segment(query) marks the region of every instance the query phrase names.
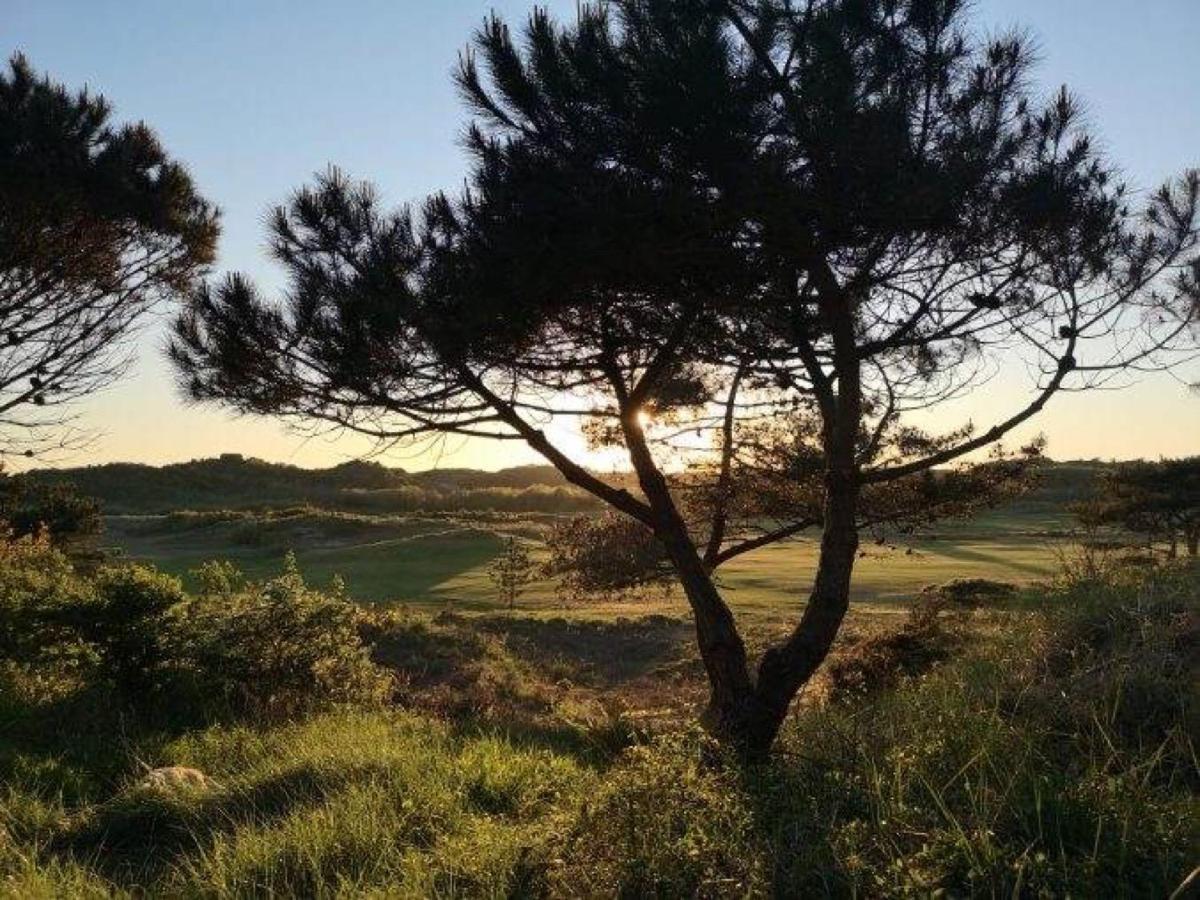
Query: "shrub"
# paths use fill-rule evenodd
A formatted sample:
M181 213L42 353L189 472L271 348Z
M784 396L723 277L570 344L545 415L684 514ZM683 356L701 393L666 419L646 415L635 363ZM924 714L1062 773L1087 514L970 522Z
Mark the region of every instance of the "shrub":
M66 544L95 536L103 529L99 501L82 495L73 484L61 482L39 483L22 476L8 476L0 471L0 521L18 537L45 532L55 544Z
M870 635L835 653L827 662L824 671L830 699L840 700L857 698L894 686L903 679L921 675L948 659L965 638L964 615L984 598L1009 597L1015 590L1011 585L979 579L969 579L926 587L909 610L906 622L899 628Z
M84 583L75 577L70 561L62 552L53 547L46 531L14 538L13 533L0 530L0 657L19 664L31 664L44 661L46 657L79 650L68 627L61 621L64 608L78 601L87 592Z
M175 657L189 668L198 696L219 698L236 710L256 714L287 715L328 703L375 703L390 694L391 678L371 661L357 631L356 608L341 595L327 595L308 588L296 567L294 557L289 555L283 575L239 592L209 593L188 601L176 610L174 625Z
M169 610L185 598L178 580L141 566L105 567L88 579L77 574L66 556L51 545L46 533L22 537L0 536L0 656L44 680L106 682L128 697L141 695L154 686L165 660Z
M546 575L559 578L561 594L570 601L594 597L619 599L646 587L656 587L665 592L670 589L671 577L662 546L647 527L617 514L606 513L597 517L581 515L555 525L545 538L549 557L544 568Z
M967 608L992 605L1004 601L1012 599L1017 592L1016 586L1011 583L982 578L968 578L966 579L955 579L940 585L931 585L922 590L922 600L926 602L939 602L948 606Z
M868 636L830 659L825 668L829 696L837 701L856 698L893 686L903 678L920 675L950 656L956 637L935 621L928 624L907 623L898 629Z
M102 568L92 577L77 576L66 557L40 535L0 539L0 657L5 659L4 680L10 686L19 684L26 695L41 682L55 685L62 692L88 687L114 691L122 704L144 710L157 705L184 719L203 714L287 714L332 703L374 703L389 695L392 679L371 661L358 632L358 609L337 592L330 596L308 588L290 558L284 574L263 584L247 586L240 572L228 564L207 564L200 569L202 594L189 599L178 579L141 565Z
M706 756L717 751L705 740L693 735L667 738L630 750L585 808L557 851L564 863L550 873L554 891L562 895L642 897L729 897L758 895L767 892L764 849L756 837L754 822L734 767L706 763Z
M233 563L226 561L206 561L190 572L199 588L200 597L216 597L228 600L235 594L246 587L246 577Z
M156 686L163 667L168 664L168 611L185 600L181 581L148 567L131 565L101 569L91 583L91 593L84 602L72 604L64 609L64 623L94 650L98 657L101 676L109 680L127 699L139 699L144 692Z

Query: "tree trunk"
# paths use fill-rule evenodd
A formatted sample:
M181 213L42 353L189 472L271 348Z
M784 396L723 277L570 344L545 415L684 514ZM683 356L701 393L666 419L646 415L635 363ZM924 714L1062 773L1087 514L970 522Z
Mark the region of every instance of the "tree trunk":
M702 720L712 734L747 758L761 758L770 751L794 697L826 658L847 612L851 578L858 547L857 511L860 488L856 458L862 408L860 364L854 348L854 324L849 303L828 309L839 357L836 366L836 395L827 382L823 404L823 442L827 460L821 550L812 591L800 621L784 644L770 649L762 657L756 681L751 679L745 648L732 614L717 590L672 498L665 477L655 463L645 439L635 403L622 403L621 423L634 469L654 516L654 529L673 565L692 608L700 653L710 682L710 702ZM614 385L621 385L620 377L612 377Z
M856 518L859 489L853 468L845 465L828 473L820 554L812 591L800 621L784 644L770 649L763 656L756 681L751 681L745 648L732 614L716 588L680 518L667 512L656 530L672 562L693 611L699 649L710 684L710 700L702 719L710 734L748 759L761 759L769 753L794 697L825 660L847 612L852 572L859 543Z
M1196 530L1188 533L1187 538L1187 548L1189 557L1197 557L1200 553L1200 530Z
M688 536L672 529L660 534L692 609L698 647L710 684L710 698L702 719L706 728L722 742L738 744L754 719L755 701L745 647L731 611L720 595Z
M690 605L696 629L698 647L710 684L710 700L703 718L705 726L720 740L737 742L754 717L754 693L744 645L732 613L717 589L672 498L665 478L651 456L635 409L626 409L621 417L632 462L640 484L654 515L654 531L672 564Z
M858 488L851 471L837 471L827 475L825 519L818 565L811 594L800 621L785 643L766 651L759 667L755 695L755 717L744 741L747 752L754 757L764 756L774 743L794 697L815 673L828 654L839 631L848 608L850 585L859 542L856 520Z

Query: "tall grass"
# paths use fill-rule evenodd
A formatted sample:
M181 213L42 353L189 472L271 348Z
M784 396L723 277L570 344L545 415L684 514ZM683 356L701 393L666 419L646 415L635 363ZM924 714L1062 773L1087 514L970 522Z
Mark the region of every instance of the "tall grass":
M779 761L731 777L729 766L715 766L701 779L691 774L705 747L699 737L686 750L671 742L633 756L604 789L568 843L574 864L598 893L727 895L731 892L791 896L984 896L1166 897L1200 858L1200 774L1196 751L1200 728L1200 609L1196 573L1176 570L1139 579L1111 574L1100 580L1070 579L1037 596L1031 609L996 612L975 623L984 636L973 651L895 689L846 704L805 707L789 726ZM691 784L683 803L672 792Z
M92 708L92 738L80 742L67 727L33 741L14 734L0 737L0 893L12 896L401 896L1166 897L1200 859L1200 776L1196 751L1200 722L1200 577L1185 568L1135 574L1102 568L1072 571L1056 585L970 616L971 638L956 645L951 658L898 684L822 704L804 703L788 725L776 759L743 769L696 731L672 732L602 756L533 730L393 709L335 709L273 724L246 721L126 732ZM210 789L153 792L137 785L147 765L195 766L218 782Z

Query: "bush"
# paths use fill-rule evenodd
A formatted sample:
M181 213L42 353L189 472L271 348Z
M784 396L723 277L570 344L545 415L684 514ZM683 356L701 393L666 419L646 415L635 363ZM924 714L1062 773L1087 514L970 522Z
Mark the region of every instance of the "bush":
M838 652L824 667L830 699L842 701L858 698L894 686L903 678L921 675L949 657L957 637L937 623L922 625L909 622L898 629L866 637L846 650Z
M239 579L228 571L209 571L220 587L177 607L173 623L174 658L189 672L194 692L201 697L218 697L235 710L260 715L288 715L330 703L376 703L390 695L392 679L371 661L358 633L356 607L339 594L325 595L306 586L290 554L282 576L234 593L232 587Z
M1011 599L1016 595L1017 589L1014 584L982 578L969 578L965 579L955 579L940 585L930 585L922 591L922 602L941 604L947 607L972 608L983 606L992 606Z
M77 602L87 591L86 585L75 577L70 561L62 552L52 546L45 532L15 538L11 532L0 531L0 657L21 665L41 663L51 656L78 650L74 636L61 620L65 608Z
M85 601L65 606L62 616L63 624L91 647L98 657L100 676L110 681L126 699L137 701L148 691L156 687L164 668L176 661L168 659L169 627L168 612L185 599L181 581L147 567L131 565L100 570L91 582L91 590Z
M619 599L651 586L667 593L674 581L661 545L650 529L621 515L606 513L598 517L583 515L556 524L545 538L549 557L544 567L545 574L559 579L561 596L569 600L580 600L595 597L603 599Z
M73 484L61 482L39 483L22 476L9 476L0 472L0 521L18 537L45 532L55 544L66 544L93 537L102 531L102 521L99 503L95 499L81 495Z
M180 581L144 566L103 567L92 579L78 576L65 556L49 544L43 535L0 541L0 650L12 661L41 676L65 682L76 679L112 687L126 700L141 702L156 685L168 661L169 611L185 598Z
M695 735L663 739L631 750L582 812L557 853L564 863L550 873L556 895L644 897L726 897L762 895L767 891L764 848L756 838L755 824L734 767L705 762L714 749L703 739Z
M829 697L838 701L856 699L897 685L901 680L922 675L949 658L966 638L965 615L982 600L1011 596L1015 589L1011 585L979 579L954 581L925 588L910 609L905 623L897 629L875 633L851 643L848 648L836 652L825 665L824 671Z
M371 661L358 631L358 609L339 593L324 594L306 587L291 558L284 574L261 585L247 585L239 572L227 564L208 564L201 569L202 594L188 598L178 579L141 565L101 568L92 578L76 575L66 557L42 535L0 540L0 654L7 662L4 679L31 689L44 682L63 692L75 687L113 691L122 705L143 710L162 706L181 719L210 714L284 715L333 703L374 703L390 695L392 677Z

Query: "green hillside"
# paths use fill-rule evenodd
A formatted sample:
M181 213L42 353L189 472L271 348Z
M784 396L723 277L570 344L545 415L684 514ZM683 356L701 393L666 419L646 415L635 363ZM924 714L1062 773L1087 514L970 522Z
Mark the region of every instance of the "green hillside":
M518 466L495 471L455 468L410 472L371 461L354 460L325 469L309 469L225 453L219 457L162 466L120 463L74 468L34 470L20 477L43 483L71 482L84 494L99 499L107 515L153 515L185 510L257 510L304 505L335 511L382 514L422 511L574 512L600 508L594 498L568 484L558 471L549 465ZM1098 471L1111 464L1095 461L1063 461L1046 465L1038 489L1010 506L1007 512L1060 515L1064 505L1085 495Z
M346 512L389 513L423 510L581 511L597 507L594 499L567 484L560 474L550 466L520 466L493 472L465 469L432 470L414 473L368 461L351 461L326 469L308 469L225 453L219 457L157 467L130 463L117 463L68 469L36 470L21 476L41 483L72 482L83 493L98 499L108 515L152 515L184 510L249 510L305 505Z

